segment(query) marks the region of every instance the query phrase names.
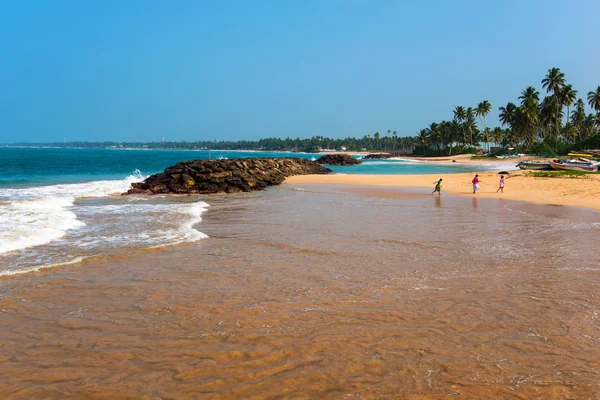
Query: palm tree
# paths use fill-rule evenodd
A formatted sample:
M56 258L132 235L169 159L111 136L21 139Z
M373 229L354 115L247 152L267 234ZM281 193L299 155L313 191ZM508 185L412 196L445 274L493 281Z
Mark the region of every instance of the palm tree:
M570 106L574 104L575 100L576 100L578 91L572 88L572 85L568 84L569 85L565 85L561 94L561 103L567 107L567 111L566 122L567 126L569 124L570 114Z
M466 118L466 112L464 107L462 106L456 106L454 110L454 118L458 123L462 124L463 120L464 122ZM463 143L466 143L466 141L464 133L464 127L462 128L463 136Z
M539 93L534 87L530 86L528 87L522 91L521 96L519 96L519 99L521 99L521 105L524 107L528 107L530 104L539 102Z
M554 67L549 69L547 75L542 81L542 87L547 90L548 93L552 92L554 96L557 100L560 100L559 97L565 85L565 74L561 72L559 68ZM555 122L556 130L556 139L559 135L558 122L558 117ZM559 115L558 108L560 105L560 101L556 103L557 110L556 114Z
M499 118L502 125L508 125L510 128L514 122L515 111L517 107L512 102L508 102L510 103L507 103L506 107L500 107L499 110L500 111Z
M386 133L386 134L388 138L388 140L391 134L391 130L389 128ZM389 140L387 141L386 142L386 143L390 141Z
M442 122L439 129L441 138L445 146L449 144L449 151L448 155L452 156L452 152L454 139L452 132L452 128L451 127L452 123L447 121L442 121Z
M491 136L493 141L496 143L503 145L506 137L505 133L503 129L499 127L495 127L492 131Z
M379 149L379 142L380 136L379 132L377 132L374 134L374 138L376 141L376 149Z
M575 105L574 111L570 119L574 129L578 132L580 137L584 137L581 134L583 130L582 127L583 120L586 118L585 105L584 101L582 99L578 99Z
M593 91L588 92L588 96L587 97L589 105L596 111L597 116L600 115L600 86L598 86L595 92Z
M521 107L522 115L524 119L525 126L527 127L527 135L531 137L532 140L538 136L536 130L537 125L539 118L539 109L538 105L539 97L539 93L536 89L530 86L523 90L519 99L521 99Z
M520 121L521 109L510 101L505 107L500 107L499 110L500 111L499 118L502 125L506 125L510 128L512 140L517 145L519 141L520 125Z
M475 113L473 108L472 107L468 107L466 111L466 124L470 132L470 143L472 147L473 145L473 130L475 127Z
M593 114L588 114L582 122L582 129L584 133L585 138L589 138L593 136L597 133L596 126L596 119Z
M427 129L421 129L418 134L417 138L416 139L419 144L423 147L423 152L425 152L425 148L426 148L429 141Z
M395 150L395 148L397 140L397 133L394 129L393 133L394 139L393 150Z
M486 117L491 111L492 106L491 105L488 100L484 100L484 101L479 103L476 110L476 115L479 117L483 119L483 123L485 135L485 141L488 148L487 150L489 153L489 149L488 132L486 122Z

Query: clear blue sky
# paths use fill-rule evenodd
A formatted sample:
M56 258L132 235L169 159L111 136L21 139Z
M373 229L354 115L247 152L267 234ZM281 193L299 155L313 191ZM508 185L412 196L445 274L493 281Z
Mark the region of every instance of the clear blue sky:
M0 0L0 142L83 140L149 141L164 140L255 140L263 137L358 136L393 129L403 136L412 135L431 122L451 118L455 105L474 106L485 98L493 104L492 126L497 123L497 107L516 100L521 90L530 84L541 90L541 80L548 69L557 65L582 98L600 84L600 0L488 1L247 0L233 1L74 0L70 1Z

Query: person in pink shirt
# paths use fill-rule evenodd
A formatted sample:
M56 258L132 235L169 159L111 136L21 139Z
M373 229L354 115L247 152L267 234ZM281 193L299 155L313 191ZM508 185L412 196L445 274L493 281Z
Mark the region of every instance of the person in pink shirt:
M475 194L477 190L481 190L480 189L478 174L476 174L472 181L473 187L473 194Z
M499 187L496 192L501 191L502 194L503 192L504 184L505 184L504 180L504 176L502 175L499 182Z

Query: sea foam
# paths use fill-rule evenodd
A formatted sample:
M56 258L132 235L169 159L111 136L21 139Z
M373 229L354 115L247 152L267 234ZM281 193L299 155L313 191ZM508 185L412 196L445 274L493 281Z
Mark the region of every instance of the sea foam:
M19 200L0 206L0 254L12 251L45 244L63 236L69 230L84 226L83 222L79 221L74 213L68 209L73 203L74 198L69 196L63 197L50 196L50 197L27 200Z
M120 181L95 181L77 184L64 184L13 189L4 189L0 198L0 254L46 244L64 236L67 231L85 226L85 223L77 219L77 215L72 210L75 199L85 197L103 197L122 192L128 189L131 183L144 179L137 169L133 174Z
M210 205L198 199L163 196L142 197L134 196L116 196L128 189L131 183L145 178L138 171L122 180L114 181L95 181L82 183L7 189L0 194L0 276L5 276L38 271L42 269L79 262L87 258L103 254L124 254L133 250L160 247L186 242L192 242L209 237L194 227L202 221L202 215Z

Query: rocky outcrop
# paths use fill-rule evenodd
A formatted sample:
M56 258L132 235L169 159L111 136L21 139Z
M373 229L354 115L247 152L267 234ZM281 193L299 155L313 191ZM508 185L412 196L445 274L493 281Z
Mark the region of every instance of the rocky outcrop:
M346 166L360 164L361 161L347 154L328 154L323 156L315 161L320 164L340 166Z
M386 159L394 157L395 156L389 153L372 153L364 156L363 159Z
M244 158L246 159L184 161L173 166L166 168L163 172L151 176L142 182L132 184L131 188L123 195L134 194L203 194L248 192L256 190L262 190L268 186L277 185L283 182L288 175L326 174L333 171L312 161L300 158Z

